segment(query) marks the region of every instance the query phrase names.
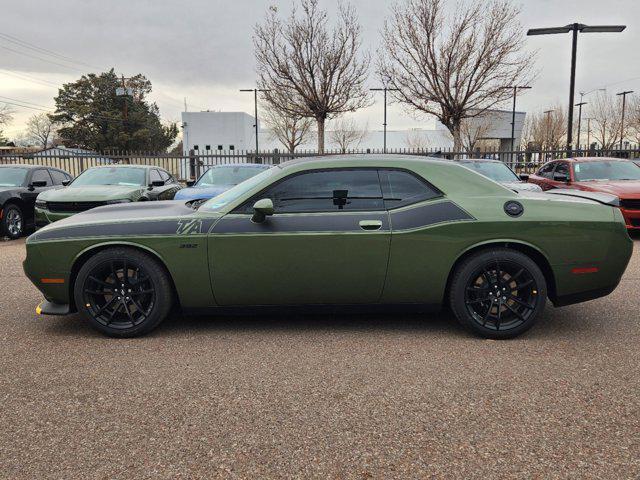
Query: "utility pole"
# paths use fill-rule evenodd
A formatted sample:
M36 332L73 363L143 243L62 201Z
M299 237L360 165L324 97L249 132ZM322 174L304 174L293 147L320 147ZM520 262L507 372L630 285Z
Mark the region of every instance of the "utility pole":
M577 130L577 148L580 149L581 124L581 118L582 106L587 104L589 102L582 102L582 101L574 105L579 107L578 123ZM581 93L581 98L583 95L583 93Z
M615 94L618 96L622 96L622 112L620 132L620 139L619 150L621 151L623 146L624 128L625 109L626 103L626 96L631 93L633 93L633 91L625 91Z
M592 119L593 118L589 117L587 119L588 126L587 127L587 147L590 152L591 147L590 142L590 122Z
M555 111L552 109L542 112L547 115L546 120L546 137L547 147L549 147L550 127L550 114Z
M399 88L389 88L385 86L381 88L370 88L370 91L382 91L384 95L384 107L383 134L383 153L387 153L387 91L399 91Z
M258 92L266 92L270 90L266 89L261 89L256 88L252 89L240 89L240 92L254 92L254 109L255 125L254 123L255 131L255 146L256 162L258 155L259 150L258 127Z
M567 155L571 157L572 147L573 110L574 102L575 80L577 45L578 33L613 32L621 32L627 27L624 25L587 25L579 23L573 23L562 27L540 28L531 29L527 31L527 36L536 35L542 35L566 33L572 32L571 68L570 69L570 85L568 115L567 142Z

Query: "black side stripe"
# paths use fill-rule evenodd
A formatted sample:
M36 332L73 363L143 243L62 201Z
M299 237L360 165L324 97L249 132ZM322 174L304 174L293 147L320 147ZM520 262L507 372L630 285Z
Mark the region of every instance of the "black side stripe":
M233 217L225 217L216 224L211 233L216 234L250 234L296 232L364 232L358 223L362 220L378 220L383 223L379 231L389 231L388 216L386 212L374 212L372 213L350 214L343 213L315 215L276 215L269 217L264 223L252 223L249 215Z
M451 201L445 201L432 204L424 205L399 211L391 211L391 222L393 231L415 229L445 222L450 222L470 220L476 219Z
M116 236L120 237L152 235L183 235L206 234L217 219L195 218L186 217L182 219L116 223L80 225L36 232L31 237L34 241L91 237L111 237Z

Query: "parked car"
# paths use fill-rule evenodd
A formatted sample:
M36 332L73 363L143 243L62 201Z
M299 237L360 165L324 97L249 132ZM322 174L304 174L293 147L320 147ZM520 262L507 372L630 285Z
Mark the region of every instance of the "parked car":
M52 167L15 164L8 164L0 166L0 235L15 239L24 234L26 229L34 226L34 207L37 196L42 192L55 188L61 188L64 182L70 181L72 177L68 172Z
M50 223L99 206L151 200L171 200L182 187L169 172L157 166L132 165L111 165L94 167L87 169L63 189L44 192L37 197L35 208L36 226L43 226Z
M542 190L539 186L531 183L527 183L524 179L520 177L503 162L499 160L475 159L466 159L458 161L463 165L513 190L520 191L534 191L541 192Z
M594 192L601 192L613 195L619 198L620 206L628 229L640 229L640 167L633 162L621 159L602 157L589 157L585 158L571 158L556 160L543 165L537 172L529 177L529 181L540 185L544 190L559 189L573 189Z
M47 299L36 308L39 313L61 315L79 311L90 324L106 334L121 337L148 333L166 318L175 304L187 312L219 312L238 307L313 305L315 309L340 305L424 305L437 309L448 304L462 324L478 334L493 338L513 337L527 330L538 320L548 296L557 307L607 295L617 286L630 258L633 246L620 211L609 204L612 196L579 192L594 199L535 194L514 192L454 162L411 156L372 155L344 156L290 161L265 171L202 204L182 201L139 203L100 207L52 224L29 236L24 271Z
M197 200L213 198L223 192L271 167L271 165L243 163L241 164L232 164L215 166L209 169L195 182L187 182L188 187L176 193L175 199L186 200Z

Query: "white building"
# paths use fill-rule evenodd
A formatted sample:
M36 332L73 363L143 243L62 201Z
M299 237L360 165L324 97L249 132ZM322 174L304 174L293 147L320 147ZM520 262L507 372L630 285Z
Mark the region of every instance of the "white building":
M224 151L247 150L255 149L255 127L254 117L244 112L224 112L203 111L199 112L182 112L183 140L183 154L188 156L191 149L200 154L215 153L217 151Z

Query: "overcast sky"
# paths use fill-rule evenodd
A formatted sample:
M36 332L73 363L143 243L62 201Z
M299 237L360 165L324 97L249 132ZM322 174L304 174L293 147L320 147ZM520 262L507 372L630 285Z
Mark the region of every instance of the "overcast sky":
M171 0L34 0L26 1L2 0L2 26L0 32L73 59L79 63L69 63L57 57L27 49L0 37L0 103L7 97L27 102L32 106L52 107L57 85L77 79L82 73L114 67L118 74L130 75L142 72L153 84L152 99L158 102L163 119L179 121L185 96L190 110L253 111L252 95L237 92L239 88L253 88L255 80L251 35L254 25L262 19L269 5L275 5L283 12L288 12L293 2L276 0ZM640 93L640 66L638 49L640 44L640 0L526 0L519 3L522 8L521 22L525 28L566 25L575 21L590 24L627 24L627 30L621 34L595 33L581 35L578 48L577 90L586 91L605 86L609 91L634 90ZM568 104L570 34L527 38L527 46L538 51L537 64L540 73L531 90L519 101L518 110L537 111L556 103ZM374 57L379 46L379 33L389 7L388 0L351 0L358 12L363 29L363 42ZM389 128L432 127L432 120L411 118L400 106L389 107ZM378 103L357 113L356 120L374 130L382 127L382 104ZM23 129L23 122L37 110L16 107L15 121L5 131L10 136ZM321 4L331 12L335 11L337 0L321 0ZM369 80L371 87L378 82L372 73Z

